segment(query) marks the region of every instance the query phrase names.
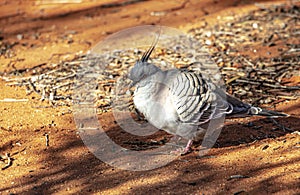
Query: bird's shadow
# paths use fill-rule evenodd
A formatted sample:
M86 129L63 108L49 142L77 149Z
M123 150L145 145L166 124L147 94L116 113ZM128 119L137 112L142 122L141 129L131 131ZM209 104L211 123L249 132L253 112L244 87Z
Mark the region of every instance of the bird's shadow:
M287 118L279 118L275 119L269 118L256 118L254 119L248 118L229 121L226 123L231 123L224 126L218 139L214 147L219 148L231 146L237 146L237 145L250 143L265 139L271 138L275 138L283 136L287 134L295 131L299 131L300 123L298 118L291 116Z
M226 120L226 121L217 140L213 147L218 148L233 146L237 146L243 144L247 144L261 140L271 138L275 138L280 137L292 132L296 131L300 131L300 122L299 118L292 116L285 118L275 118L277 119L258 117L252 117L240 119L236 119ZM158 147L170 141L174 136L167 133L161 130L157 130L157 132L151 135L147 136L139 136L133 135L124 130L115 122L115 125L107 129L104 129L109 137L118 144L123 147L133 150L145 150L151 148ZM200 147L202 140L194 143L194 148ZM132 116L139 123L148 123L145 121L138 120L136 116ZM106 121L113 119L110 117L106 117Z

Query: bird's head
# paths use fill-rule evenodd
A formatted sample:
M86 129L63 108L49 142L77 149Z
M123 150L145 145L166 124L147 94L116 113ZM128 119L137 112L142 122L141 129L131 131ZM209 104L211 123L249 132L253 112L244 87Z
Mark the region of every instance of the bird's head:
M153 64L148 62L148 60L151 54L155 48L156 43L155 43L143 54L142 58L137 61L136 62L134 66L130 71L128 77L132 82L131 86L133 86L144 79L160 70L158 67Z

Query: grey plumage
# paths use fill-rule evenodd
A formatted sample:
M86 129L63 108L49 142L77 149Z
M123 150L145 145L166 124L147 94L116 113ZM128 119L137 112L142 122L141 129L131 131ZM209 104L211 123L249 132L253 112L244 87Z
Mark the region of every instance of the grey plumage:
M137 61L129 73L129 77L132 81L132 86L136 87L134 94L134 105L145 117L152 125L169 133L183 137L190 140L184 152L189 152L192 140L197 140L205 134L206 127L210 120L222 117L230 118L235 117L244 117L254 115L259 115L273 117L287 116L286 114L265 110L258 107L254 107L235 98L227 94L217 86L208 80L203 79L202 74L184 70L179 70L175 69L163 71L153 64L148 62L150 56L155 47L154 43L144 54L141 59Z

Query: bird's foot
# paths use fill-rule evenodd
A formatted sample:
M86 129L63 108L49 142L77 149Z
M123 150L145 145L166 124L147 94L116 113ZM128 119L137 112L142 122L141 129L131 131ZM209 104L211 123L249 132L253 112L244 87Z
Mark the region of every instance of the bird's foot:
M181 156L187 155L188 154L192 152L194 150L190 147L185 147L181 152Z
M186 146L181 154L181 155L185 155L193 151L191 147L193 143L193 141L191 140L189 140Z
M180 155L182 156L188 154L192 152L193 150L191 147L193 143L193 141L191 140L189 140L185 148L180 148L176 150L171 152L171 154Z

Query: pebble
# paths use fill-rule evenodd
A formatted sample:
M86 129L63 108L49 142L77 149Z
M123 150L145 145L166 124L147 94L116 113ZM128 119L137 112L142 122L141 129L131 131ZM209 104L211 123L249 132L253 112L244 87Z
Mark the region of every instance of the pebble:
M257 29L259 27L258 24L259 23L253 23L252 27L255 29Z
M23 35L21 34L19 34L16 36L19 41L23 39Z

